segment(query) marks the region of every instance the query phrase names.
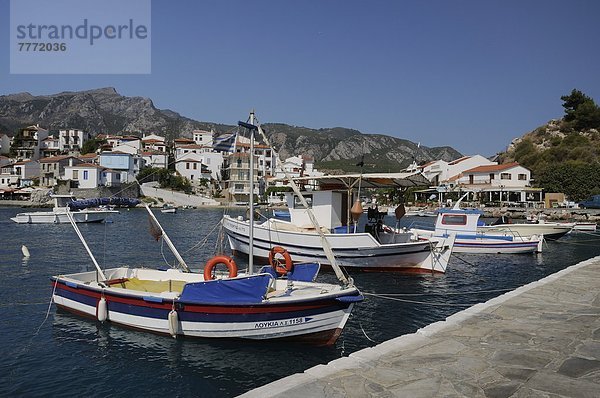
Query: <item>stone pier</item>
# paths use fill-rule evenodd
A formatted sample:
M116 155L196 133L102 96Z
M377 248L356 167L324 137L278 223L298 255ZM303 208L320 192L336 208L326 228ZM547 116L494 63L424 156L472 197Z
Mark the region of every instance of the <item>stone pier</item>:
M596 257L453 315L442 321L427 326L413 334L405 335L354 353L326 364L317 366L248 392L242 397L280 397L290 398L323 397L600 397L600 257Z

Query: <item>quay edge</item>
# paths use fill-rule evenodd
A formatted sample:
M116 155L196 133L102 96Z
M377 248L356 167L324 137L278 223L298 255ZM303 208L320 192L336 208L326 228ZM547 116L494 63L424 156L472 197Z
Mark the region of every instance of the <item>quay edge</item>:
M319 365L245 393L241 397L275 397L390 396L425 397L460 396L480 397L495 396L561 396L596 397L600 387L600 255L452 315L442 321L431 324L417 331L356 352L323 365Z

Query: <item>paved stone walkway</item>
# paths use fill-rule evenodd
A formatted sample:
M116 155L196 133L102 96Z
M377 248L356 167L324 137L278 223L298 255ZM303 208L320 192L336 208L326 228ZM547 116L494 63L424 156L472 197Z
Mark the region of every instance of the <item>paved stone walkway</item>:
M429 325L413 334L402 336L333 361L326 365L319 365L246 393L242 397L362 397L600 397L600 257L596 257L453 315L443 321Z

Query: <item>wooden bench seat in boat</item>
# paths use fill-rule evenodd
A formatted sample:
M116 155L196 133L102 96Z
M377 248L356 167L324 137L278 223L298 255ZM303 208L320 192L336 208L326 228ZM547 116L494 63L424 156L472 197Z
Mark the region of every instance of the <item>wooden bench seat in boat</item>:
M155 293L170 292L174 292L181 293L186 282L179 280L166 280L162 281L148 280L143 280L136 278L126 278L118 281L107 281L110 286L118 288Z

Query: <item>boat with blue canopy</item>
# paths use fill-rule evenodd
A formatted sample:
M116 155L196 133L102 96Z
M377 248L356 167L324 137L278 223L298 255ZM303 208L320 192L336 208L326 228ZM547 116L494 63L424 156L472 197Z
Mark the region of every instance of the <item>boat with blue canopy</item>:
M321 265L315 262L294 263L286 249L277 246L270 252L270 264L254 272L252 252L248 257L249 267L248 272L239 272L234 259L219 252L207 261L202 273L192 272L148 206L145 206L151 222L151 232L157 240L163 240L178 261L174 267L164 270L157 267L123 267L104 269L100 267L77 226L71 218L71 223L94 264L95 270L51 277L54 303L60 308L96 320L175 337L230 338L265 340L284 339L308 342L317 345L332 345L339 338L355 304L363 300L363 296L353 283L340 269L336 271L340 283L328 283L316 281ZM240 122L243 127L252 130L254 125ZM220 267L226 269L225 273L219 272Z

